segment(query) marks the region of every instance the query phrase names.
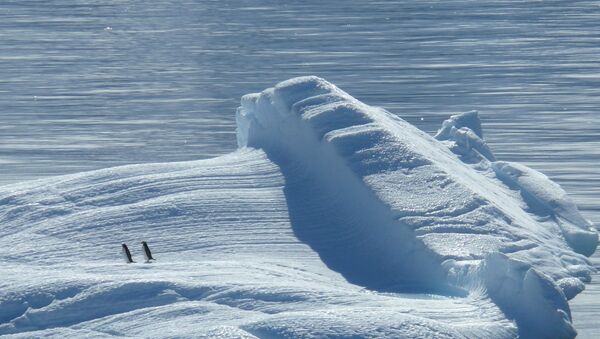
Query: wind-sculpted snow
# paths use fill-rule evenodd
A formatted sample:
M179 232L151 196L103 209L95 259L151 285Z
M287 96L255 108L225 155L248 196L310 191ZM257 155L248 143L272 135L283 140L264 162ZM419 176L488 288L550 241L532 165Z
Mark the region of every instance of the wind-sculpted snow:
M476 111L448 119L434 139L386 111L363 104L321 78L307 77L289 80L259 94L245 95L237 115L239 150L223 157L193 162L126 166L0 187L0 335L92 337L124 336L141 337L380 337L455 338L574 337L567 300L581 291L592 270L586 258L596 248L597 236L562 189L541 174L523 166L497 161L485 142ZM157 262L143 264L140 241L148 241ZM137 263L126 265L119 254L121 243L128 243Z
M372 288L412 289L416 286L452 294L455 288L469 292L481 288L510 317L516 320L522 335L571 337L575 335L566 296L571 297L583 289L583 282L588 281L592 268L586 258L578 253L590 255L597 246L597 234L559 187L540 174L523 166L517 175L514 167L497 161L482 137L481 125L476 112L454 117L445 122L436 140L382 109L367 106L324 80L312 76L289 80L261 93L244 96L238 114L238 141L240 145L264 149L271 159L281 167L286 179L288 203L293 226L298 237L317 251L325 263L354 282ZM320 213L310 215L311 205L321 205ZM532 199L544 206L544 211L532 207Z
M286 202L284 178L278 167L259 150L244 149L223 157L195 162L129 166L0 187L0 277L0 334L28 337L106 337L110 336L161 337L173 336L198 337L335 336L406 336L443 338L488 337L492 334L507 338L514 335L515 327L497 307L479 294L459 299L425 294L401 294L367 290L347 282L342 276L326 267L316 253L295 236ZM151 264L142 263L140 240L148 241L158 261ZM126 265L119 254L122 241L128 244L137 263Z

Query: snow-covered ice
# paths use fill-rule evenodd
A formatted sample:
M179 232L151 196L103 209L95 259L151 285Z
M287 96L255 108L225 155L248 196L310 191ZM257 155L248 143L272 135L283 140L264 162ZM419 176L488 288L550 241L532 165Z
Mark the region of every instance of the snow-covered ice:
M435 139L384 109L365 105L330 83L314 76L288 80L260 93L245 95L237 112L238 151L216 158L191 162L133 165L51 178L0 187L0 333L21 336L102 336L320 337L327 336L455 338L575 337L568 301L581 291L594 270L587 258L597 247L598 235L563 190L544 175L522 165L498 160L485 142L477 111L454 116L445 121ZM147 240L157 261L144 265L140 241ZM125 264L120 255L121 243L127 243L137 263Z

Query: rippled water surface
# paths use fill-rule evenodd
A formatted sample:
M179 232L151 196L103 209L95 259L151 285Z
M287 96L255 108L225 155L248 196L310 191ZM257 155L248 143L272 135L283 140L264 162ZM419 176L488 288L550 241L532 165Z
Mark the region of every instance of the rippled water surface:
M521 161L545 173L565 187L578 202L586 216L600 225L600 1L214 1L60 0L38 1L4 0L0 2L0 184L131 163L200 159L226 153L236 148L234 113L241 95L260 90L293 76L312 74L322 76L366 103L382 106L431 133L450 113L478 109L484 121L486 137L500 159ZM599 336L600 330L600 275L572 305L580 338Z

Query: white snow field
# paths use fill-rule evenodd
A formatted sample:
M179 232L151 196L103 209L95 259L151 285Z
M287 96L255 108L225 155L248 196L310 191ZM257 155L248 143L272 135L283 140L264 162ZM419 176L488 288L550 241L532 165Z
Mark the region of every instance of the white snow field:
M522 165L497 160L484 140L477 112L470 112L448 118L434 138L383 109L365 105L333 85L317 77L297 77L259 93L244 96L237 114L238 150L225 156L199 161L125 166L0 186L0 334L15 337L290 337L525 338L570 338L576 335L567 301L583 290L594 270L587 257L595 251L599 237L564 191L542 174ZM140 241L148 241L157 262L143 263ZM137 263L126 264L120 254L121 243L127 243Z

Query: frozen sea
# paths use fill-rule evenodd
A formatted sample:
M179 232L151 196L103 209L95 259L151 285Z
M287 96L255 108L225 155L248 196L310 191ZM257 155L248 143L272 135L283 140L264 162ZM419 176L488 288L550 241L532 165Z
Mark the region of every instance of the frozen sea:
M235 150L235 110L242 95L260 90L294 76L313 74L327 79L365 103L383 107L432 134L451 113L479 110L489 144L500 159L521 162L548 175L570 192L585 216L600 226L600 14L600 1L286 1L101 1L6 1L0 2L0 184L128 164L204 159ZM572 301L574 324L582 339L600 336L600 276L596 275L586 290ZM593 262L600 268L598 253Z

